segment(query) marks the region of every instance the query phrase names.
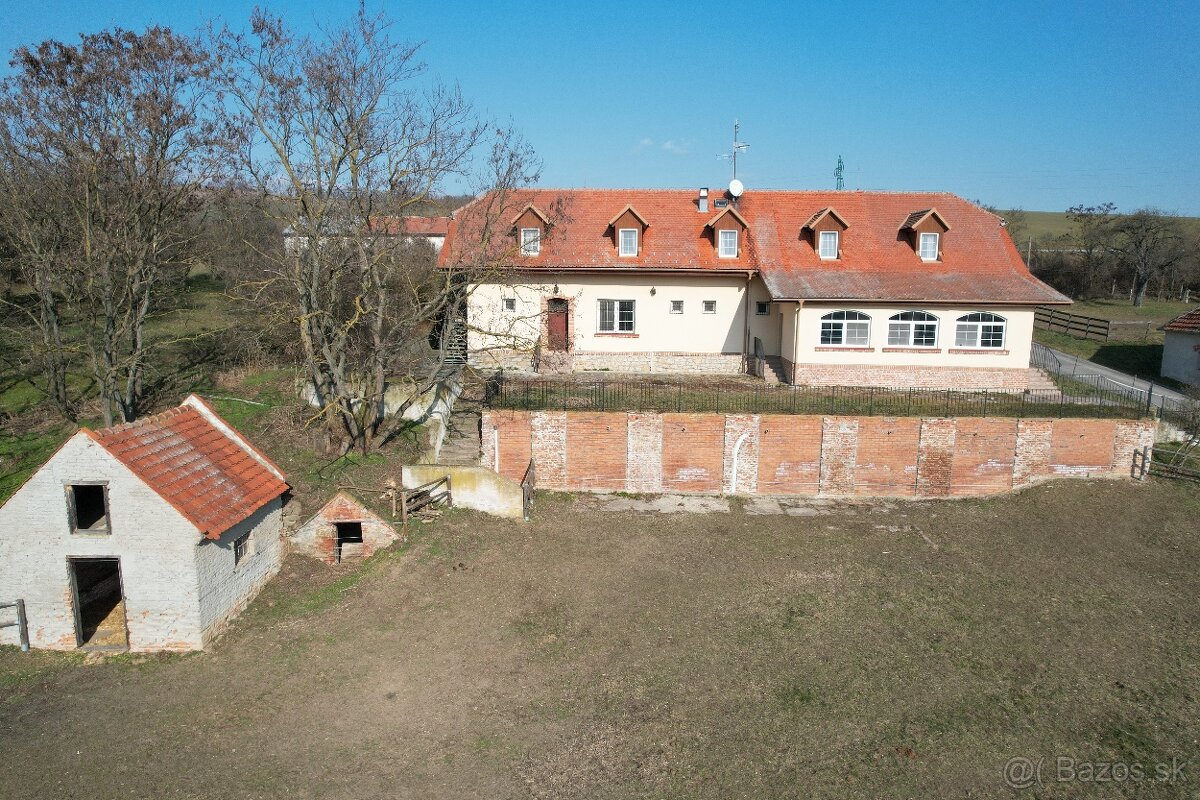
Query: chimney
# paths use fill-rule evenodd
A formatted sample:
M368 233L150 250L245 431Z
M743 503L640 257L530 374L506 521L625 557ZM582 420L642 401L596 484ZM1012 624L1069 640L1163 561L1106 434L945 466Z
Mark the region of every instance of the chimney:
M707 187L703 187L699 189L698 202L698 211L705 214L708 210L708 199L709 191Z

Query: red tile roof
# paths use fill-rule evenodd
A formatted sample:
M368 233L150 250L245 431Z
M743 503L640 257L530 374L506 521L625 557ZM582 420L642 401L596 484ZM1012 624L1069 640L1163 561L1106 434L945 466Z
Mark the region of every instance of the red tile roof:
M278 468L230 429L207 405L192 396L181 406L143 420L86 433L174 507L206 537L215 539L289 488Z
M1165 331L1170 331L1200 334L1200 308L1197 308L1178 316L1161 327Z
M776 300L824 299L1035 304L1067 304L1070 300L1031 275L996 215L949 193L748 190L735 208L749 228L739 258L718 258L707 222L723 209L715 205L723 197L713 192L707 212L699 212L695 190L586 189L540 189L482 196L456 212L440 260L443 267L482 262L521 270L654 271L758 272ZM935 207L951 229L943 238L941 262L923 262L901 227L913 217L918 219ZM832 206L848 226L841 240L841 256L837 261L822 260L801 230L819 211ZM520 256L506 223L514 213L533 203L552 220L538 256ZM626 205L633 205L649 224L636 257L619 257L607 222ZM487 240L486 249L471 244ZM491 235L481 235L490 224Z

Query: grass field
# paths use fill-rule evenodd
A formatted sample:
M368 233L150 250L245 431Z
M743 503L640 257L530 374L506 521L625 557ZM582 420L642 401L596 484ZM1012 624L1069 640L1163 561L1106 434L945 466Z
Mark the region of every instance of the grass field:
M1073 223L1069 219L1065 212L1037 211L1025 211L1026 221L1026 234L1044 245L1061 236L1072 236L1075 232ZM1185 229L1196 235L1200 235L1200 218L1194 217L1183 217L1182 221ZM1124 212L1132 211L1135 209L1120 209ZM1011 212L1000 211L1001 215Z
M1053 783L1053 766L1038 797L1195 797L1200 779L1200 580L1195 520L1200 513L1200 493L1182 484L1058 482L999 499L931 502L799 503L786 515L759 515L766 501L709 499L705 514L639 514L639 498L539 495L534 521L523 525L455 511L364 565L330 568L296 555L233 629L207 653L81 663L79 656L0 650L0 794L7 797L358 798L929 798L1010 796L1001 772L1009 758L1141 764L1148 777L1140 782ZM1154 782L1153 765L1187 762L1174 783Z

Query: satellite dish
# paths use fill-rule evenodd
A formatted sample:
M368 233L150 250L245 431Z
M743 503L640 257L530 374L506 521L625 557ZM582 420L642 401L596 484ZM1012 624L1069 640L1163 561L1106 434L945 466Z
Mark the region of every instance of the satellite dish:
M739 179L734 179L729 183L728 190L731 195L736 198L741 196L744 191L744 185Z

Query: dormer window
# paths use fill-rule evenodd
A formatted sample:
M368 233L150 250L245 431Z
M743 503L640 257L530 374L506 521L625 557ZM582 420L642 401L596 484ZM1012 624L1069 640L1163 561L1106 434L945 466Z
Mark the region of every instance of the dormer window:
M938 260L940 234L935 232L920 233L920 242L919 249L921 259L925 261L934 261Z
M541 228L521 228L520 232L521 254L525 256L537 256L540 252Z
M900 228L901 234L905 236L921 260L927 262L940 261L942 252L943 236L951 229L936 209L930 208L912 213L904 220Z
M822 259L835 259L838 257L839 231L821 231L819 237L819 254Z
M636 257L640 255L643 234L650 225L637 211L632 205L627 205L608 222L608 229L614 235L617 252L619 257Z
M619 231L619 255L623 257L638 256L639 232L637 228L621 228Z
M719 257L724 258L736 258L738 254L738 231L726 229L718 231L719 240L718 253Z
M541 242L546 230L551 226L550 219L533 204L528 204L511 220L512 230L516 236L519 251L522 256L530 257L539 255L541 250Z
M817 252L820 259L825 260L837 260L840 256L840 234L850 226L832 207L825 207L813 214L801 229L801 237L810 243Z

